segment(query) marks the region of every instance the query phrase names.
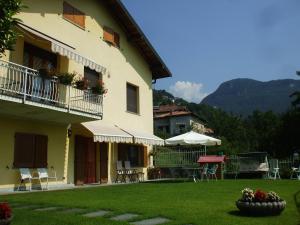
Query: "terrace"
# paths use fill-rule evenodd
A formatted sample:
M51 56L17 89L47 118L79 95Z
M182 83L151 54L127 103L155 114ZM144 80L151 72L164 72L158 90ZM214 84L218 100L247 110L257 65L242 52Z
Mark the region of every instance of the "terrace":
M4 114L41 119L45 119L56 122L82 122L101 119L103 115L102 108L103 95L94 94L89 90L80 90L69 85L60 84L57 77L44 77L36 70L14 63L0 60L0 98L2 107L1 108L0 113Z

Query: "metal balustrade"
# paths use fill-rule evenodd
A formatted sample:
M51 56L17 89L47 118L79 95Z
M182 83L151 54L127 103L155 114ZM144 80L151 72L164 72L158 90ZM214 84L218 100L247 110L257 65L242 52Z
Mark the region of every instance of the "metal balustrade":
M71 110L91 114L97 116L102 117L103 97L104 96L91 93L89 90L80 90L71 86L60 84L56 77L48 78L40 76L37 70L34 70L24 66L2 60L0 60L0 95L3 95L22 99L24 104L27 101L40 103L45 105L49 105L67 109L70 113Z
M154 155L154 162L156 167L186 167L199 166L197 162L200 156L202 156L206 155L206 151L204 150L195 150L191 151L184 151L182 152L178 151L158 152Z

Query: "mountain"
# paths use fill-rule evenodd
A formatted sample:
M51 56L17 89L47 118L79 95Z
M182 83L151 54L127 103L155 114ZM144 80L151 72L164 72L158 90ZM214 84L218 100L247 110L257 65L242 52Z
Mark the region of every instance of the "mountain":
M292 99L289 96L294 92L300 90L300 80L287 79L279 80L275 80L264 82L259 81L250 79L243 79L235 79L225 82L220 85L216 91L206 97L202 100L201 104L206 104L223 110L237 115L241 115L246 116L250 114L255 110L258 110L263 112L271 110L276 113L280 113L285 112L289 107L290 109Z

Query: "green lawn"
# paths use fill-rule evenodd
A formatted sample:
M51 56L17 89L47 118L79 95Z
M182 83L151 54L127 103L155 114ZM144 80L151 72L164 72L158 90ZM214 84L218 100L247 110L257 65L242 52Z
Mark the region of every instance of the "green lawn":
M295 225L299 224L300 212L300 181L292 180L282 180L278 181L266 180L225 180L214 182L212 181L195 183L189 182L167 183L149 183L113 186L87 188L72 190L9 195L5 196L0 196L0 200L6 200L10 202L16 202L39 205L86 208L87 211L92 211L96 209L107 209L112 211L112 215L126 212L137 213L143 218L161 216L166 217L172 220L171 224L176 224L231 225L241 224L246 225ZM283 213L279 216L271 217L248 217L239 215L235 206L235 202L240 196L240 191L245 187L249 187L255 189L259 188L267 191L272 190L276 192L287 201L287 207ZM27 209L14 209L14 225L22 224L39 225L46 225L74 224L78 225L89 224L127 224L123 222L113 222L107 218L84 218L79 215L64 215L59 210L54 212L37 212Z

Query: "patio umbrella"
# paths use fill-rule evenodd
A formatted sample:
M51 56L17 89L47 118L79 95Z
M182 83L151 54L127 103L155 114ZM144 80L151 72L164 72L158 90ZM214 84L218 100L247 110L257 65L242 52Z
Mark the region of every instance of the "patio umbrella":
M169 145L199 145L210 146L221 145L221 140L205 135L197 133L193 131L191 131L186 133L170 138L165 140L166 144Z

